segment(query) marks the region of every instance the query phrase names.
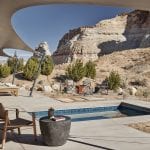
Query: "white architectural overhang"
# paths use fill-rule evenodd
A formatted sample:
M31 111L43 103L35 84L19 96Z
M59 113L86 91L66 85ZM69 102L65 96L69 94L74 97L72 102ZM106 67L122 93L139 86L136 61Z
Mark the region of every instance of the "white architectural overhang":
M65 3L67 4L68 3L93 4L100 5L111 6L126 7L135 9L148 10L150 11L150 0L0 0L0 52L1 50L0 55L4 55L3 50L3 49L8 48L10 48L24 50L33 52L32 48L29 47L16 33L12 26L11 22L11 18L14 13L23 8L31 6L49 4Z

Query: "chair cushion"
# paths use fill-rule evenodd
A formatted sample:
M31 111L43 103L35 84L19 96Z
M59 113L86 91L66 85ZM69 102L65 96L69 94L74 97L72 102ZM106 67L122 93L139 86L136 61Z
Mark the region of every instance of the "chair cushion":
M10 120L10 125L8 126L24 126L32 124L32 121L21 118L16 118L18 119Z
M31 125L32 125L32 121L21 118L16 118L18 119L10 120L10 124L8 124L7 129L8 130L14 129L20 127ZM0 123L0 130L3 130L4 128L4 122L2 123Z

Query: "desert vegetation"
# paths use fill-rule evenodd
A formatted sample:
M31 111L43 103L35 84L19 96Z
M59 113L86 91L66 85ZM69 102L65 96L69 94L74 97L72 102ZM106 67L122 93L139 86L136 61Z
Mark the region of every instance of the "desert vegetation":
M45 56L44 60L41 66L41 74L44 75L50 75L52 72L54 68L54 64L52 59L51 56Z
M121 85L121 78L118 72L114 71L111 71L109 77L106 78L107 83L108 81L108 86L110 90L112 90L116 91Z
M5 78L9 76L11 72L11 68L6 64L2 65L0 65L0 78Z
M35 79L35 75L39 72L36 71L38 71L38 67L40 62L39 62L38 58L34 57L31 57L27 62L24 68L23 73L24 78L31 81ZM46 76L51 74L53 70L54 66L52 59L50 56L46 56L43 61L41 65L41 67L39 73L39 74L46 75Z
M66 70L66 76L70 79L74 80L76 82L80 80L84 77L86 77L94 79L96 75L96 71L95 64L93 62L89 61L84 65L82 61L80 60L76 60L76 62L73 62L75 63L69 65Z
M23 71L24 66L24 62L23 58L19 58L19 59L15 57L10 57L12 58L8 58L7 63L11 70L11 75L14 71L15 68L18 72L20 71Z
M23 70L23 75L25 79L30 80L32 81L34 78L38 68L38 59L34 57L31 57L27 62Z

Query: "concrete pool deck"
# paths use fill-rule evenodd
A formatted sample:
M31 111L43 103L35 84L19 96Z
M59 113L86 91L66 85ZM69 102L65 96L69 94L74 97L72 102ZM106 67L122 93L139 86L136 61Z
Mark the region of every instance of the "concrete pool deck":
M53 150L77 150L75 149L84 150L94 150L98 149L107 150L111 149L118 150L150 150L150 134L137 130L128 126L128 124L132 123L145 122L150 121L150 114L145 116L127 117L123 118L119 118L99 120L88 121L78 122L73 122L71 126L70 136L69 139L65 145L57 147L52 147L44 146L42 142L42 138L40 132L38 121L37 122L38 141L35 143L33 136L32 128L22 128L22 134L20 137L16 134L11 135L8 133L7 141L5 147L6 150L46 150L50 149ZM73 108L90 107L103 106L118 105L122 101L132 104L143 106L150 108L150 102L147 102L135 100L102 100L82 102L68 103L63 103L59 101L54 100L44 96L36 94L32 97L25 96L28 94L23 92L23 94L17 97L13 96L0 96L0 102L4 104L5 107L12 108L18 108L22 110L29 111L39 111L46 110L51 106L57 109ZM31 117L27 113L23 113L23 117Z

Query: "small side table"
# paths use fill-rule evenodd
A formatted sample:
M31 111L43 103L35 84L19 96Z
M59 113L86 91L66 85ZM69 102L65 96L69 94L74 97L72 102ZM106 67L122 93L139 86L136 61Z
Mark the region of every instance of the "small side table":
M71 125L71 118L67 116L58 115L54 117L59 118L65 118L65 120L61 120L61 119L57 121L50 120L48 116L47 116L40 118L39 122L40 124L40 128L43 139L44 144L48 145L49 146L60 146L66 143L67 139L68 139Z

